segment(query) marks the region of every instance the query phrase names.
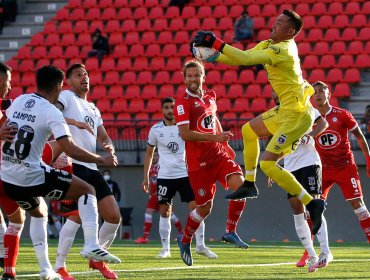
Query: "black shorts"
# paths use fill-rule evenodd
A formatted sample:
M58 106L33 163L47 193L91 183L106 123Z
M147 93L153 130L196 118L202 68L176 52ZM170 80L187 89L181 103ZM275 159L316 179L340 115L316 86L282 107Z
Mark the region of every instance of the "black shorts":
M72 174L62 170L52 168L48 166L44 169L45 183L40 185L30 186L24 187L11 184L3 181L3 186L6 193L10 198L17 202L20 207L25 210L30 210L34 209L38 207L40 203L39 197L43 197L56 200L60 200L64 198L72 182Z
M194 194L191 187L190 182L188 177L182 177L184 178L170 179L163 179L157 178L157 186L158 204L167 204L172 205L173 199L178 191L180 195L181 201L189 203L189 202L194 201Z
M313 195L322 193L322 170L321 166L317 165L311 165L291 172L293 175L309 194ZM293 196L288 193L287 195L288 199L295 196Z
M101 173L97 170L93 170L86 167L85 166L73 163L73 174L83 180L90 184L94 187L96 194L97 201L98 201L109 195L113 195L111 189L103 177Z

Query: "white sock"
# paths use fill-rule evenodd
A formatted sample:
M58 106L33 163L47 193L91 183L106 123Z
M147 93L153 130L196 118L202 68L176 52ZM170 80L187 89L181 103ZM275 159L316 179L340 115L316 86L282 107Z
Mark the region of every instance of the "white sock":
M85 246L83 247L87 250L91 250L100 247L98 241L98 219L97 204L97 200L95 196L91 194L87 194L82 196L78 199L78 208L80 216L82 222L82 226L84 233Z
M152 223L152 216L154 215L147 213L145 213L144 217L144 221L148 223Z
M171 220L175 225L179 220L179 219L173 212L171 216Z
M327 226L326 220L324 216L322 218L322 223L320 228L316 235L317 238L320 244L321 252L327 254L330 252L329 245L328 235Z
M80 226L80 224L74 222L74 221L67 219L61 230L59 234L59 239L58 243L57 256L55 266L55 270L56 270L62 267L66 267L66 259L74 240L76 234Z
M108 249L114 240L116 236L117 231L120 225L120 222L119 224L115 224L109 223L104 221L99 231L99 243L103 249Z
M205 246L204 237L205 230L205 226L204 219L200 224L198 228L195 232L196 242L196 247L203 247Z
M170 238L171 226L170 217L165 218L161 216L160 215L159 226L159 234L160 232L161 241L163 249L169 250L170 248Z
M359 220L360 221L364 220L370 217L369 211L368 210L366 206L367 205L364 205L354 210L354 212L357 216Z
M296 215L293 215L294 217L295 228L298 236L302 244L308 253L309 256L316 256L316 253L314 249L313 244L311 237L311 232L308 224L305 218L305 214L304 213Z
M47 230L47 226L48 218L46 217L37 218L35 217L31 217L30 228L30 235L39 264L41 270L45 268L47 268L52 269L48 256Z
M51 228L51 226L48 222L47 227L47 231L48 235L53 235L53 232Z
M3 258L4 258L4 235L7 229L5 221L4 223L0 223L0 257Z
M58 233L59 234L61 230L62 226L61 222L60 221L56 221L54 224L56 229Z

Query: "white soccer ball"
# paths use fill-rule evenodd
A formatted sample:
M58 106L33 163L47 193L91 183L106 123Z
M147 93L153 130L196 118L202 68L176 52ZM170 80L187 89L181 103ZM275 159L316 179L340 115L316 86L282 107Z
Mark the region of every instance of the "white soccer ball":
M210 57L214 56L217 51L218 50L212 49L214 48L202 47L195 47L193 44L193 53L196 59L200 61L207 61Z

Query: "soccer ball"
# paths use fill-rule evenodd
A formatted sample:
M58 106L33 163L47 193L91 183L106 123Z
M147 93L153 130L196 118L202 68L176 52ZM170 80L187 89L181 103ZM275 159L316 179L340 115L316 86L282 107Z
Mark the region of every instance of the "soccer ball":
M193 44L193 54L196 59L200 61L207 61L210 57L214 56L217 51L218 50L212 49L214 48L202 47L195 47Z

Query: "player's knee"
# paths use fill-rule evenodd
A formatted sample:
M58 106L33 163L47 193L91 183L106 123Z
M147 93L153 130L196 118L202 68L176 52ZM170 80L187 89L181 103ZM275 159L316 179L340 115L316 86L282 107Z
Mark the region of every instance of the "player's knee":
M249 122L248 122L242 126L242 135L243 139L252 140L257 139L258 137L257 135L251 127Z
M271 174L274 169L275 167L276 169L276 162L274 161L269 161L261 160L260 163L260 167L263 172L268 176L271 177Z

